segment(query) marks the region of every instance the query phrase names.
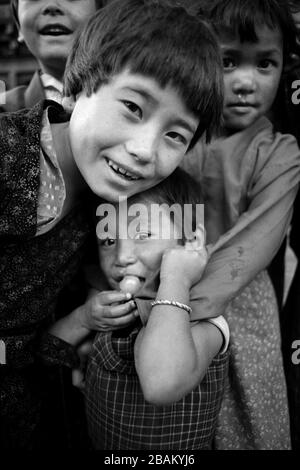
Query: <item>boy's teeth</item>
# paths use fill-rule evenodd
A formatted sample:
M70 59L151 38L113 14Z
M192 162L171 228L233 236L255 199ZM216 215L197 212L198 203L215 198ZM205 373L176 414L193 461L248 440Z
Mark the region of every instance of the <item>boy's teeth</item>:
M130 179L136 180L139 179L139 178L132 174L128 172L124 169L119 167L115 164L109 160L108 162L110 167L113 168L114 171Z

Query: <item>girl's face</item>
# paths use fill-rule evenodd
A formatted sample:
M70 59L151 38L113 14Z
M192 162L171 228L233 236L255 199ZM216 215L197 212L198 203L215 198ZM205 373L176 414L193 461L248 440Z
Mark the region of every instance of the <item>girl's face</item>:
M107 216L99 221L97 227L98 249L101 268L109 284L112 289L119 290L119 282L127 275L132 275L138 277L142 288L147 280L147 286L154 287L157 281L163 255L166 250L175 246L179 243L179 233L170 219L170 214L166 208L161 207L159 214L155 211L160 207L157 203L144 202L142 201L137 204L131 204L128 208L128 213L126 207L121 209L115 205L106 205L102 208L107 210ZM138 224L137 219L134 214L138 214ZM122 227L126 229L122 233ZM99 214L99 207L97 213Z
M20 25L19 34L24 40L29 49L38 61L43 71L55 76L61 80L64 71L65 65L75 33L79 26L92 14L96 11L96 4L95 0L19 0L18 5L18 17Z
M230 134L244 129L251 125L260 117L266 114L271 108L277 93L282 71L283 63L283 44L281 32L278 28L272 30L266 26L261 26L256 32L258 38L258 42L241 42L239 38L234 38L223 35L220 36L220 43L223 57L224 73L225 99L223 116L224 120L224 128L225 134Z

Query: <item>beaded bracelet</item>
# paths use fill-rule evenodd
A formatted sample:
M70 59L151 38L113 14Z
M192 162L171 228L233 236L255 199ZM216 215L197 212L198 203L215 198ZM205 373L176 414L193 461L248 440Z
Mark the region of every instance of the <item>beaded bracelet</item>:
M156 305L169 305L174 306L180 308L184 310L189 314L193 313L192 312L192 309L187 305L176 301L164 300L161 299L151 302L151 305L152 307Z

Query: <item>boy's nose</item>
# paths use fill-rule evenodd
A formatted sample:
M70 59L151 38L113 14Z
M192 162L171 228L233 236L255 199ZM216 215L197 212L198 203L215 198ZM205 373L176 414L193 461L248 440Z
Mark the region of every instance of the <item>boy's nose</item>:
M48 0L45 4L43 8L43 12L44 16L46 14L54 15L57 14L61 14L63 13L61 4L60 0Z
M240 93L244 94L253 93L256 89L256 84L255 75L254 71L250 70L246 69L248 70L241 71L237 74L233 82L232 88L234 93L238 94Z
M125 267L136 262L137 258L136 254L134 241L128 238L129 239L119 239L118 242L117 263L120 266Z
M144 163L148 163L153 161L155 157L157 146L157 137L154 132L149 131L145 128L143 132L140 132L130 139L125 144L127 152L133 156L137 160Z

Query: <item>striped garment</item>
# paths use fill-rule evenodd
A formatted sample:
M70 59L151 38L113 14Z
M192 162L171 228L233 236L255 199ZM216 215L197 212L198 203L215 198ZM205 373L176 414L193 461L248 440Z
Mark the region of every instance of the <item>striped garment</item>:
M217 418L221 403L228 362L228 353L218 355L211 364L206 375L198 387L179 401L171 405L158 407L145 401L143 395L135 369L133 352L134 342L141 326L136 324L133 329L121 332L98 333L95 339L87 370L85 391L86 397L86 407L89 431L92 442L96 449L115 450L121 450L154 449L158 450L187 449L191 450L211 448ZM118 338L118 334L125 335Z

